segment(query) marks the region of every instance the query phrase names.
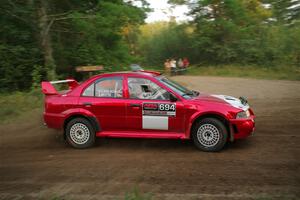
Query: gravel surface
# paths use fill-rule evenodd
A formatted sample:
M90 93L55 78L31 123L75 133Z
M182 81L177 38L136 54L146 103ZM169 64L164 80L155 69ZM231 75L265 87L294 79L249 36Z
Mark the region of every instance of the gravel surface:
M300 199L300 82L294 81L261 80L238 78L205 77L195 76L178 76L173 79L201 92L226 95L247 97L251 106L255 112L257 127L255 135L245 140L236 141L228 145L221 153L209 153L198 151L190 141L145 139L98 139L96 147L85 150L75 150L64 143L61 132L49 129L43 126L41 109L34 110L13 124L0 125L0 199L52 199L56 197L60 199L124 199L125 194L137 188L142 192L153 194L153 199L166 199L170 200L183 199Z

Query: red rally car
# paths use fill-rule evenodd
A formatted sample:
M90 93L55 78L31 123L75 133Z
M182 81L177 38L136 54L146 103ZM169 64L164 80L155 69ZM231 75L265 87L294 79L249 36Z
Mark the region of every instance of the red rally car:
M42 82L42 91L45 95L45 101L44 122L50 128L60 129L64 130L64 137L70 145L76 148L84 148L91 147L95 142L95 137L122 137L145 138L188 139L192 139L196 147L204 151L220 151L224 146L226 142L248 137L254 130L254 114L245 99L241 97L238 99L230 96L218 95L209 95L190 90L156 72L148 71L141 71L137 72L126 72L110 73L97 75L80 84L72 79L60 81L46 82ZM52 84L65 82L69 83L69 90L65 92L59 93Z

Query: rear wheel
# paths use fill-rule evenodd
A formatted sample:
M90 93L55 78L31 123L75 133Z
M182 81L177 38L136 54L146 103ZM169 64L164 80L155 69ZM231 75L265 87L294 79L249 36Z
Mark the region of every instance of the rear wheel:
M66 138L68 143L75 148L83 149L84 148L88 148L94 145L95 141L95 131L91 124L87 119L81 118L75 118L68 123L66 127Z
M215 152L219 151L223 148L226 143L227 139L227 134L228 136L227 130L223 123L219 120L214 118L206 118L196 123L192 131L192 135L195 146L201 150L211 152Z

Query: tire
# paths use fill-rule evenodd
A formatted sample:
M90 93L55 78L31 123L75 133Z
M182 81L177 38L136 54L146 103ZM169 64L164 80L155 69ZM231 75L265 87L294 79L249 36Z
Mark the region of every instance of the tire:
M228 135L227 130L225 126L220 120L213 118L206 118L202 120L198 122L197 122L193 128L192 133L193 142L197 148L203 151L212 152L217 152L221 150L222 150L226 143Z
M67 141L72 147L80 149L88 148L93 146L95 142L95 130L87 119L81 118L77 118L73 119L67 124L66 129L66 139Z

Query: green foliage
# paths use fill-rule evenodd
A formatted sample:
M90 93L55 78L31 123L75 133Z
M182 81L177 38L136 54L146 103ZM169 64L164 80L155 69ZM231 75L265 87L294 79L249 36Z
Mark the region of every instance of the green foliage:
M3 123L13 118L15 119L18 116L22 115L27 112L37 108L41 108L42 106L43 97L42 93L38 90L34 90L30 92L15 92L11 94L1 94L0 97L0 104L2 105L0 111L0 122Z
M187 56L192 57L194 54L196 58L197 49L191 49L193 41L192 38L193 27L185 24L178 25L174 23L156 22L157 23L144 25L141 29L142 34L139 39L139 48L138 52L144 57L144 65L158 65L162 66L165 60L169 58L177 58Z
M58 74L67 74L75 77L79 75L74 73L75 66L90 65L104 65L108 71L119 70L121 66L127 65L135 59L130 53L130 41L127 41L124 29L128 27L136 27L143 22L145 15L143 8L136 7L129 3L125 3L121 0L107 1L97 1L92 10L90 8L88 15L86 12L78 11L74 11L68 15L70 19L67 24L64 21L55 25L53 29L59 31L53 36L55 50L54 55L55 60L59 62L61 66L57 69Z
M135 56L131 54L130 49L132 40L127 40L127 35L134 35L133 32L139 25L143 23L145 17L146 7L138 7L134 6L134 2L140 2L146 6L144 0L129 1L117 0L81 0L71 1L67 0L55 1L19 1L3 0L0 6L0 12L1 16L0 23L0 91L28 90L32 87L36 87L38 81L46 79L53 79L58 73L58 77L62 78L73 76L80 79L80 74L75 74L75 67L85 65L121 66L122 67L110 67L109 70L117 70L135 60ZM130 30L124 33L124 29L130 26ZM40 70L35 67L40 65Z
M191 10L190 14L195 19L191 22L182 24L178 24L173 22L167 23L157 23L144 25L139 41L140 53L144 58L145 64L162 66L165 59L172 58L188 57L193 64L212 65L237 64L246 65L252 65L269 67L280 66L300 66L299 50L300 42L299 24L296 23L298 8L290 9L289 6L297 4L296 1L287 3L285 9L280 8L277 1L269 1L271 7L266 6L259 0L203 0L199 1L189 0L170 0L171 3L178 4L186 4L191 5ZM284 12L287 17L293 15L294 24L288 24L283 20L279 20L278 12ZM144 31L154 29L157 30L152 35L150 31Z
M42 80L42 67L40 65L36 65L32 68L34 68L31 75L32 77L32 85L31 89L34 90L38 89L40 86L40 84Z
M104 65L107 71L127 70L128 64L137 62L149 66L162 66L166 59L188 57L191 63L203 65L218 65L231 64L263 66L269 68L280 66L300 66L300 11L299 0L169 0L171 4L189 5L191 9L189 15L193 17L193 21L179 24L174 21L142 25L149 9L145 0L78 0L74 1L66 0L45 1L39 0L34 1L4 0L0 5L0 75L0 92L22 91L37 88L41 80L57 78L64 78L72 76L80 80L84 75L75 72L75 67L89 65ZM143 7L134 6L137 4Z
M0 16L1 14L0 23L0 72L1 75L0 80L0 91L17 90L22 90L30 88L31 84L31 78L32 66L40 63L41 59L41 54L38 49L36 41L31 32L34 32L34 28L30 22L30 21L34 20L28 12L30 12L32 8L29 6L21 2L16 2L8 1L4 0L0 5Z
M279 23L287 25L292 25L298 23L299 23L300 17L300 0L263 0L264 3L267 3L271 5L272 6L273 16L275 20L274 23Z
M127 192L124 198L124 200L151 200L152 198L153 197L149 194L144 194L140 192L136 187L132 192L128 193Z

